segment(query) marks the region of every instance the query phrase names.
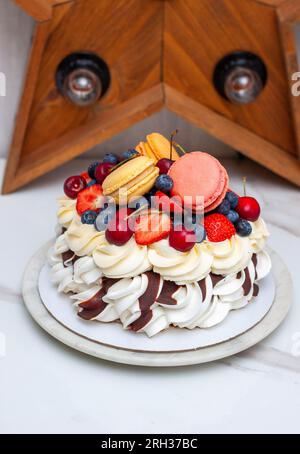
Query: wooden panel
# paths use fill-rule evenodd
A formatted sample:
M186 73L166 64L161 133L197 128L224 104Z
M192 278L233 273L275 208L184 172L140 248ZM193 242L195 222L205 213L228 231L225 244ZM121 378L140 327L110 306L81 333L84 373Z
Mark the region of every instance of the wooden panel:
M223 116L200 104L180 93L173 88L165 85L166 104L169 109L199 127L208 132L217 138L239 150L243 150L243 154L271 170L277 174L299 186L300 186L300 163L297 158L268 142Z
M78 0L73 5L68 3L54 8L53 18L51 22L51 28L41 63L37 85L22 153L24 159L45 143L53 141L74 129L96 118L113 107L139 94L160 82L160 67L162 31L162 3L158 1L128 0L118 0L118 6L112 14L112 5L110 0ZM58 92L55 85L54 77L56 69L61 60L67 55L78 50L87 50L97 53L108 63L112 79L110 89L103 99L93 107L85 108L78 107L65 100Z
M166 83L190 97L256 134L262 138L291 153L296 154L296 144L292 125L285 65L282 53L276 13L275 9L253 0L174 0L166 2L165 11L164 76ZM269 76L267 85L257 100L253 103L246 105L234 105L220 97L215 90L212 83L212 76L215 65L224 55L238 49L251 51L261 56L268 68Z
M293 73L300 71L297 54L296 40L294 26L295 28L296 21L300 21L300 4L299 0L294 0L283 3L281 7L276 10L279 18L279 22L282 44L283 47L287 71L287 82L289 86L289 96L292 109L292 115L298 148L298 155L300 158L300 96L293 96L292 91L292 86L295 82L292 78Z
M38 68L41 60L44 47L48 34L48 22L42 22L37 25L35 31L32 46L32 51L30 57L21 100L16 121L15 128L10 149L9 159L7 163L5 176L3 184L3 192L6 193L14 180L16 171L18 167L23 143L33 97L37 81L37 73L36 68Z
M68 2L72 0L14 0L17 5L19 6L37 21L45 21L50 19L52 15L52 7L59 4Z

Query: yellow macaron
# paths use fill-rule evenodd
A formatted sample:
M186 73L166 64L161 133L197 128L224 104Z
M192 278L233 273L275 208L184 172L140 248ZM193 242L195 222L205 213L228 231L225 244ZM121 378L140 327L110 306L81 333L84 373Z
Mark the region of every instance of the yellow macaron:
M173 146L172 149L172 153L170 153L170 141L165 137L162 134L154 132L146 136L148 142L140 142L135 149L145 156L147 156L154 160L155 164L159 160L163 158L172 158L172 160L176 160L180 157Z
M139 156L134 158L133 158L121 165L111 172L104 180L102 186L104 195L113 197L117 203L127 203L130 198L143 195L149 191L152 188L159 173L159 169L155 166L154 161L146 156Z

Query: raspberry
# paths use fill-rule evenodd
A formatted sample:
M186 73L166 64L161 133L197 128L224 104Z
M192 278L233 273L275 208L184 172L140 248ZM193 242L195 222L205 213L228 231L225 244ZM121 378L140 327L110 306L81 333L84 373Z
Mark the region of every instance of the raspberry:
M211 214L204 217L204 225L207 235L208 240L212 242L221 242L231 238L236 232L234 225L222 214Z

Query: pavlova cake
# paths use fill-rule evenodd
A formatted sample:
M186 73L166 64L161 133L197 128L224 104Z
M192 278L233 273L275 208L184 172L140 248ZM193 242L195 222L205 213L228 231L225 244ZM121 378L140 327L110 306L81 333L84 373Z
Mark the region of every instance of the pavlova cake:
M86 172L68 178L64 184L65 195L59 199L57 238L48 255L53 283L58 286L58 291L69 295L79 317L88 322L120 322L124 329L145 333L150 337L170 327L194 329L211 327L222 322L231 310L240 309L253 302L259 291L259 282L270 272L271 264L265 245L269 233L260 213L260 205L254 197L239 195L229 189L229 179L226 170L216 158L206 153L197 151L186 153L157 133L152 133L134 149L128 150L120 157L114 154L106 154L102 161L92 163Z

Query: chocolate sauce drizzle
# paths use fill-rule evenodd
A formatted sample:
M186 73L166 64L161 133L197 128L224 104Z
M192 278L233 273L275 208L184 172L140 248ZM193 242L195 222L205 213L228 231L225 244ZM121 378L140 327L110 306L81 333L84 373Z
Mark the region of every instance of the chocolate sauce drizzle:
M177 303L175 299L173 297L174 293L178 290L180 286L178 286L175 282L171 281L165 281L164 279L162 289L156 301L161 304L166 305L176 305Z
M63 266L66 267L70 266L70 264L74 265L74 263L81 257L76 256L76 255L73 251L69 250L67 251L62 253L62 258ZM65 263L68 262L69 262L69 264Z
M198 285L200 288L202 295L202 302L204 302L204 299L205 301L207 291L206 286L206 280L205 278L203 279L199 281L198 280Z
M152 319L153 311L149 308L153 305L157 298L159 289L160 281L160 275L156 273L150 271L145 273L148 279L148 284L147 288L145 292L139 299L139 306L141 313L138 319L133 322L128 326L134 331L138 331L144 327Z
M102 286L100 290L90 299L79 304L79 307L83 309L77 314L82 318L86 320L90 320L94 318L100 314L106 308L108 304L104 302L102 298L106 295L110 287L120 279L113 279L104 277L102 280Z

